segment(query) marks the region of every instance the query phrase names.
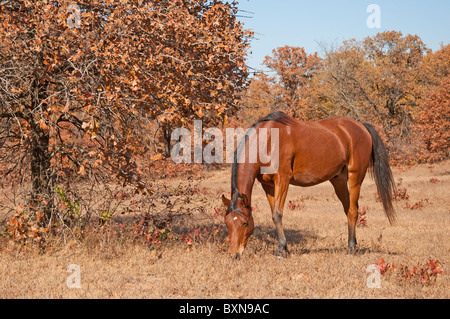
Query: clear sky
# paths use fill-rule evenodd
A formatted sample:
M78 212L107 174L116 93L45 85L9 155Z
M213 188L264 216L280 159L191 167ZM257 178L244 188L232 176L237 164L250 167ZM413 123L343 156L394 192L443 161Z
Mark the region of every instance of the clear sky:
M338 46L345 40L353 38L360 40L368 36L373 36L379 32L390 30L400 31L404 34L417 34L428 47L434 51L439 50L441 41L445 45L450 43L450 0L348 0L239 0L240 20L245 23L245 28L255 32L255 38L251 43L252 47L248 59L249 66L258 69L263 69L261 63L266 55L270 55L274 48L287 45L304 47L308 53L320 52L319 43ZM380 10L380 28L368 28L367 20L375 11L367 12L367 7L371 4L377 4Z

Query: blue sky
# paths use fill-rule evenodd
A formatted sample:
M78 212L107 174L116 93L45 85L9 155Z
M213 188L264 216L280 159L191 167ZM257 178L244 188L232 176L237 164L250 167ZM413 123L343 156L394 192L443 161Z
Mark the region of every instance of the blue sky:
M441 41L445 44L450 43L450 0L431 0L427 1L409 0L369 0L321 0L317 1L293 0L239 0L240 15L249 17L240 17L246 28L255 32L255 38L252 42L251 54L249 54L248 61L249 66L258 69L263 69L261 63L266 55L270 55L274 48L287 45L304 47L309 54L320 50L319 43L339 45L345 40L353 38L359 40L386 30L393 30L400 31L404 34L417 34L428 47L434 51L439 50ZM380 28L369 28L366 23L367 19L373 12L367 12L367 7L371 4L377 4L380 9Z

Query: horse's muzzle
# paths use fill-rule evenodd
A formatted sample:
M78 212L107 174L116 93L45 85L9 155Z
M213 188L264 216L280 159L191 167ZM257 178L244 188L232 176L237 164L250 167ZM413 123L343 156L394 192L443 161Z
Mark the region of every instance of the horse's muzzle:
M233 258L237 260L241 259L240 258L240 253L235 253L237 254L234 254Z

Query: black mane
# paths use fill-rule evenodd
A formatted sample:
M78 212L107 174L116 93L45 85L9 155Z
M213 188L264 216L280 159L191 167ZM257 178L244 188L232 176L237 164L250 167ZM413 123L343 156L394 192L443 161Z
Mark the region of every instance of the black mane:
M296 124L296 120L283 112L279 111L275 111L266 116L259 119L252 127L254 127L259 124L263 122L270 121L274 121L288 126Z
M238 153L240 143L245 143L246 135L244 137L239 143L237 149L234 155L234 161L232 167L231 190L232 198L230 204L230 209L233 211L239 211L237 205L237 201L240 195L240 194L237 188L237 179L238 161L237 163L238 156L237 151ZM273 121L289 126L296 124L296 120L288 115L280 111L275 111L266 116L261 118L254 124L250 127L252 128L256 127L260 123L268 121Z

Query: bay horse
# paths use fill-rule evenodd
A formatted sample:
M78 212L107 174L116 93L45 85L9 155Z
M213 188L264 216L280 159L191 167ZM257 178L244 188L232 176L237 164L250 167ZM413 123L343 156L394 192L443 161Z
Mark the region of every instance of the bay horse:
M229 250L232 256L239 258L255 228L252 215L251 198L253 186L256 179L260 182L270 205L278 241L275 256L286 257L288 253L286 238L282 226L283 209L288 189L290 184L304 187L316 185L329 180L342 205L348 221L348 253L354 253L356 245L355 227L358 214L358 202L361 186L369 167L376 184L377 190L381 198L385 214L392 225L395 219L395 212L392 202L392 195L395 190L395 185L385 147L378 133L371 124L359 122L353 119L341 117L312 121L299 121L280 111L276 111L258 120L252 127L254 136L244 136L235 154L232 168L231 189L231 200L222 195L222 201L227 207L225 218L230 242ZM272 145L272 128L278 129L278 146L277 172L262 173L263 163L258 159L254 161L249 160L249 152L244 152L249 146L250 140L261 137L261 128L266 128L267 144Z

